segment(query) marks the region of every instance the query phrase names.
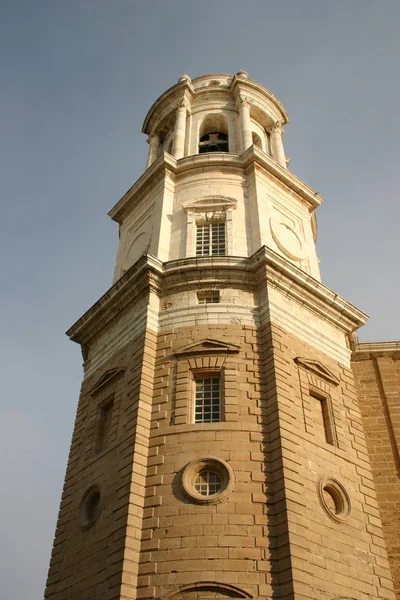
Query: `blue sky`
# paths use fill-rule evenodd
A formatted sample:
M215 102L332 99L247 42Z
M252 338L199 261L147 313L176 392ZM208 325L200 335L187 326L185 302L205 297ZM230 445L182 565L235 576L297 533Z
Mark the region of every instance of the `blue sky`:
M0 413L0 462L2 489L0 500L0 596L9 600L40 597L44 586L82 374L80 348L65 337L64 331L110 287L118 240L117 226L105 215L144 170L148 147L140 130L147 111L156 98L185 72L193 77L212 72L235 73L242 68L281 99L292 118L283 138L287 155L293 159L289 169L327 199L318 212L319 233L318 246L323 282L372 316L370 322L360 333L361 340L400 339L398 262L399 244L398 162L399 50L398 38L400 3L396 0L288 0L280 2L265 0L149 0L145 2L130 0L1 0L0 9L1 113L1 224L1 360L3 392Z

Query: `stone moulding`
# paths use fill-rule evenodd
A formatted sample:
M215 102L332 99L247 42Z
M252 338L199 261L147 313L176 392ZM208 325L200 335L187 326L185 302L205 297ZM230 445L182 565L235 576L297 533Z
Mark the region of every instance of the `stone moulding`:
M335 386L339 385L340 381L334 374L321 363L317 361L310 360L299 357L294 359L297 365L328 381L331 384Z
M66 332L73 341L84 344L97 335L113 322L138 298L147 293L153 292L159 295L167 290L169 294L176 290L189 289L202 281L202 273L212 270L215 276L218 271L218 284L227 286L234 285L257 289L270 285L276 288L284 294L348 334L366 322L368 316L318 281L290 263L269 248L264 246L249 258L227 256L215 257L188 258L164 263L154 257L146 255L139 259L100 299L94 306L90 309Z
M359 342L355 334L352 346L353 353L352 354L352 360L368 360L372 358L387 357L398 359L400 358L400 341L376 342Z
M235 481L234 473L232 467L223 459L213 456L206 456L192 461L184 467L181 473L181 484L184 492L188 499L192 502L203 505L220 503L226 499L233 489ZM203 471L208 469L214 471L220 476L222 483L221 489L216 493L209 496L203 495L195 490L194 483L196 476Z
M345 523L350 515L351 511L351 503L350 498L344 486L336 479L326 475L322 475L319 479L317 485L317 492L320 503L327 515L334 521L338 523ZM333 511L326 501L324 495L324 491L328 492L334 501L335 505L335 511Z
M323 197L303 182L292 173L278 164L274 159L265 153L259 148L253 145L248 148L242 155L220 152L199 154L177 160L165 152L152 164L111 210L107 213L114 221L121 223L124 217L137 202L150 182L154 183L155 178L164 176L169 171L178 176L188 170L193 173L198 169L203 169L210 165L213 169L225 167L231 171L233 167L243 172L252 162L266 170L282 183L286 185L290 190L295 192L307 206L310 212L316 209L323 201Z
M106 372L99 380L94 386L91 391L91 395L95 394L102 388L123 375L126 369L115 368L117 369L112 369Z
M176 356L185 355L189 355L193 354L196 355L212 353L236 353L240 352L240 346L215 339L208 338L198 342L182 347L175 351L174 353Z
M272 92L260 84L244 76L240 72L233 76L226 74L211 74L192 79L188 77L183 77L173 86L172 86L159 97L150 108L145 118L142 128L142 133L149 135L168 114L174 111L183 100L189 101L195 98L196 95L208 92L207 88L199 87L195 84L201 80L205 80L210 77L214 80L218 78L228 78L229 85L223 87L235 96L239 95L240 91L244 91L248 93L250 97L254 95L265 99L273 105L280 115L283 124L289 123L290 119L289 115L282 103Z
M253 595L247 591L239 588L230 584L222 583L215 581L209 581L205 580L197 583L182 585L161 596L159 600L172 600L175 596L179 598L181 594L196 590L200 591L211 588L218 592L218 591L227 592L230 597L245 598L249 599L253 598ZM207 596L201 596L205 598Z

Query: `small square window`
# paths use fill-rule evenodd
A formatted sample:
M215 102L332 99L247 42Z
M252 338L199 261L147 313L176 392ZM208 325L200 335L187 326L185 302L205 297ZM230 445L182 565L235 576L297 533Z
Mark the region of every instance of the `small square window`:
M220 295L219 291L206 291L202 292L197 292L198 302L200 304L206 304L219 303L220 301Z

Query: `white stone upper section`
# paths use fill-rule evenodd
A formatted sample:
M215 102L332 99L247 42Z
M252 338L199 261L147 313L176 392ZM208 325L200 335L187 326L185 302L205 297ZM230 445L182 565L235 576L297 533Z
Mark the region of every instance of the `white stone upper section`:
M143 131L150 136L148 167L142 176L108 214L120 224L120 240L114 278L114 283L144 255L151 255L164 262L194 257L223 255L249 258L263 246L270 248L295 266L318 280L320 276L315 244L315 210L322 200L320 196L288 171L282 141L282 126L290 120L281 102L267 89L248 78L247 72L241 71L236 75L216 74L199 77L193 80L186 74L154 103L145 119Z
M147 115L143 127L143 132L149 135L149 153L147 166L151 165L163 151L167 152L178 159L198 154L205 136L217 132L227 137L227 150L231 153L241 153L254 144L271 156L283 167L287 167L282 141L282 126L290 121L289 116L280 101L268 90L250 79L245 71L240 71L234 76L223 74L208 74L192 80L188 75L183 75L175 86L166 91L153 105Z

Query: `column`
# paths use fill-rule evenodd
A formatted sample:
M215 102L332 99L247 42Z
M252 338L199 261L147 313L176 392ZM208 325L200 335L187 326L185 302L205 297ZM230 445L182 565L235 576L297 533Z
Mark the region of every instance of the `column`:
M248 99L241 96L239 99L239 107L240 119L242 134L242 152L243 152L252 145L252 136L250 114L250 103Z
M283 131L282 126L280 122L276 122L269 131L271 137L272 153L273 157L282 167L287 168L283 144L282 141Z
M147 140L149 144L149 150L147 164L146 168L148 168L157 159L159 151L160 142L160 138L157 134L154 134L150 135L148 140Z
M186 129L186 122L187 110L183 102L176 110L176 121L175 126L174 137L173 156L177 159L183 158L184 154L185 137Z

